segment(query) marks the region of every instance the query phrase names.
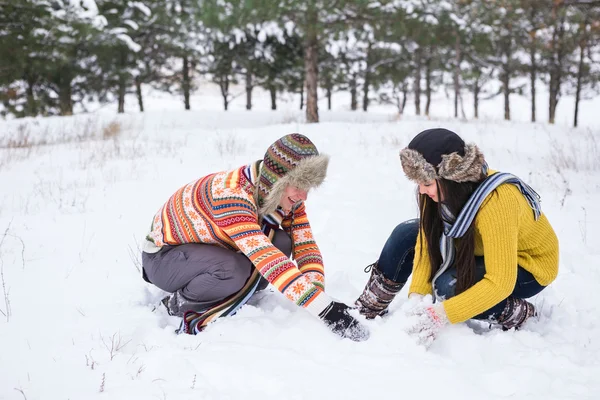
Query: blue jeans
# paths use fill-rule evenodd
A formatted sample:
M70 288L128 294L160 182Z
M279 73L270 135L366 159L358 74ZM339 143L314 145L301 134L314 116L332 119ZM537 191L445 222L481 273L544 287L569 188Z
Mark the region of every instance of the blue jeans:
M510 296L517 298L523 299L531 297L541 292L546 287L539 284L535 279L531 273L519 266L517 270L517 278L515 286ZM437 295L446 299L453 297L455 294L457 279L457 272L454 266L443 273L436 281L435 288ZM486 311L474 317L474 319L481 319L498 318L504 309L508 299L504 299L498 304ZM486 271L484 261L484 257L476 256L475 281L476 283L483 279Z
M419 229L419 219L412 219L404 222L398 225L387 240L382 250L378 260L378 267L385 277L395 282L401 283L405 283L412 272L416 241Z
M385 277L399 283L405 283L412 272L415 248L419 227L419 219L414 219L403 222L396 227L384 245L378 261L378 267ZM516 283L511 296L522 299L531 297L539 293L545 288L536 281L532 274L519 266ZM435 289L438 295L447 299L455 296L457 277L456 267L453 266L443 273L436 281ZM506 304L506 299L476 317L474 319L487 319L491 317L497 318L502 312ZM484 257L476 257L475 283L482 280L485 274Z

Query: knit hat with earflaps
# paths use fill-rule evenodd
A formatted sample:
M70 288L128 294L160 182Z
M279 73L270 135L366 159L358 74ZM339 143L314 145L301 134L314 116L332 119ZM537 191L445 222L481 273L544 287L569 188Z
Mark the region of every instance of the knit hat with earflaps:
M306 136L294 133L282 137L270 146L264 157L255 191L255 197L259 211L259 216L262 217L275 211L287 186L293 186L306 191L319 186L325 180L329 159L328 155L319 154L315 145Z
M437 128L423 131L414 138L407 147L400 151L400 157L403 169L408 178L418 183L424 183L441 178L457 182L479 182L484 176L485 159L478 147L474 144L467 144L455 133L446 129Z

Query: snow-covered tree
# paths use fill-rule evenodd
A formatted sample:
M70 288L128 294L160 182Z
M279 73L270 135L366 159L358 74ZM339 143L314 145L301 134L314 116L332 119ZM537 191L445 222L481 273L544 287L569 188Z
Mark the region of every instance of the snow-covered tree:
M47 115L69 115L73 113L73 105L81 101L90 93L89 80L92 75L95 59L90 51L90 45L94 40L95 36L104 26L104 20L100 17L95 3L91 0L84 1L56 0L51 3L44 0L8 0L0 4L2 48L2 96L5 110L18 116L42 114Z
M105 27L98 39L94 48L97 57L98 79L96 86L101 95L101 100L108 100L117 99L119 113L124 113L125 97L129 88L133 87L133 77L138 74L136 53L140 52L142 47L134 40L142 37L143 31L140 27L146 25L152 16L151 11L144 3L133 1L126 2L115 0L96 0L99 11L105 21Z

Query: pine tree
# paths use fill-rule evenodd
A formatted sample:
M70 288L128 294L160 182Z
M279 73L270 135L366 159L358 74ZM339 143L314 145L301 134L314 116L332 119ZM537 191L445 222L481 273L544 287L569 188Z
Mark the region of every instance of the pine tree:
M379 56L381 60L394 60L395 62L382 63L378 68L378 73L373 75L372 84L378 95L380 103L394 105L397 109L399 115L403 114L406 106L409 86L408 81L412 71L411 64L411 54L405 47L389 45L386 48L382 46L378 49Z
M140 52L142 48L134 39L142 38L143 32L139 27L147 24L151 17L151 10L144 4L137 2L124 2L117 0L96 0L100 14L104 16L106 25L94 48L95 52L98 57L99 80L95 85L101 94L101 100L108 101L117 98L118 113L123 113L125 105L125 96L134 84L133 78L137 73L136 53Z
M288 25L288 28L284 28L282 35L276 34L267 35L264 44L264 57L263 61L260 65L261 86L270 92L271 104L271 110L277 109L277 93L281 91L290 91L295 92L302 89L304 78L303 54L304 52L302 39L293 26Z
M574 128L578 126L579 108L581 100L595 96L598 92L597 87L600 80L600 66L597 60L594 66L594 58L592 54L597 54L600 50L600 4L596 7L588 4L582 4L575 9L573 14L572 23L577 25L576 41L577 43L577 63L576 72L574 72L575 86L575 105L573 123Z
M43 77L42 69L46 65L40 38L48 32L52 21L51 10L46 4L30 1L24 3L16 0L10 0L0 3L0 55L0 99L4 105L3 114L11 113L18 117L27 116L35 116L39 114L46 114L46 105L42 103L40 94Z
M169 92L176 92L182 94L185 110L191 110L190 97L195 88L195 78L194 74L201 63L201 59L208 51L211 45L205 23L218 16L216 5L212 1L194 0L169 0L162 14L166 20L166 39L168 46L163 50L169 54L170 61L166 69L168 69L167 76L163 81L161 87Z
M319 57L320 50L331 33L339 32L340 28L359 21L369 21L373 4L368 0L341 0L335 1L313 0L302 1L294 0L278 0L278 7L271 2L267 5L273 14L269 15L271 20L279 20L283 25L292 24L296 27L303 37L305 82L306 94L306 121L312 124L319 121L318 107ZM378 7L386 2L377 2Z
M3 101L6 110L18 116L33 115L72 115L74 104L81 103L90 92L88 81L93 75L94 58L90 51L90 44L103 26L103 19L97 15L97 10L94 3L86 2L91 8L86 8L66 0L56 0L52 4L41 0L10 0L2 4L2 14L11 28L2 34L8 40L4 41L9 48L2 54L13 54L8 58L3 58L2 70L11 72L1 78L4 89Z
M526 31L526 35L522 35L520 45L526 49L529 57L529 64L523 66L529 74L530 82L531 112L531 122L536 122L537 118L536 113L536 85L540 72L540 65L541 63L540 54L542 50L542 42L540 39L540 31L544 29L545 25L545 18L547 18L547 2L543 0L522 0L521 3L524 13L524 28Z
M561 94L561 90L569 75L569 71L573 61L573 54L576 47L576 41L571 31L568 27L573 11L570 7L566 7L562 1L555 1L547 20L548 27L545 31L545 43L543 55L545 62L545 66L549 76L549 104L548 123L555 124L556 110Z

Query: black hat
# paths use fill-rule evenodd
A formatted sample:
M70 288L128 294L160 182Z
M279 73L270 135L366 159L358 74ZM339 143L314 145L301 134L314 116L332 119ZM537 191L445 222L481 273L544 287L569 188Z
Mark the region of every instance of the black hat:
M449 130L441 128L436 128L423 131L413 138L408 147L400 151L400 156L403 169L408 178L419 183L428 182L437 179L442 178L458 182L478 182L483 176L483 167L485 163L484 157L477 146L473 144L467 144L455 133Z

